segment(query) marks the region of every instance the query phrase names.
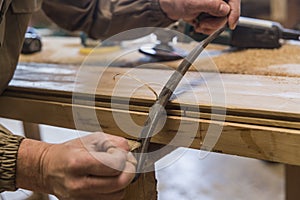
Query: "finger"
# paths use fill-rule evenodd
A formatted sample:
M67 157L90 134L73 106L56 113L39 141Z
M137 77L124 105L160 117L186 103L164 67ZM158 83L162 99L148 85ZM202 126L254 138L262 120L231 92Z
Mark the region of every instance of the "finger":
M228 4L230 5L231 9L230 13L228 17L228 22L230 29L235 29L236 25L237 25L240 14L240 0L229 0Z
M125 165L127 161L128 153L123 150L116 148L111 148L106 152L91 152L91 154L95 159L95 161L87 164L87 173L97 176L116 176L120 174L124 169Z
M118 191L113 193L106 194L102 194L98 192L100 190L98 189L99 190L90 191L86 192L85 190L80 190L83 191L75 196L74 195L74 199L79 200L93 199L94 200L119 200L124 198L125 194L125 190Z
M199 6L198 8L200 12L208 13L209 14L213 16L221 17L226 16L228 15L230 11L230 7L227 3L222 0L201 0L203 1L199 1Z
M124 138L108 134L106 134L102 132L96 132L91 134L90 134L80 139L82 144L89 150L94 149L95 146L98 152L99 151L108 151L106 150L112 147L118 147L125 150L125 151L129 151L129 148L128 141Z
M127 139L125 139L125 138L112 135L106 134L108 139L112 142L113 145L120 148L126 150L124 151L129 151L130 149L130 147Z
M81 138L80 137L80 141L85 148L89 151L108 151L106 150L114 146L109 139L108 135L104 133L100 132L95 132L97 133L93 133Z
M119 176L107 177L93 176L89 176L85 177L81 180L83 188L81 189L92 192L96 190L100 193L103 194L107 194L115 192L122 190L128 186L132 181L134 177L136 169L134 165L130 162L126 162L126 164L124 170Z
M127 161L131 163L135 166L137 165L137 161L133 154L130 152L129 152L127 156Z
M79 151L75 157L70 158L67 162L68 163L67 168L70 174L82 175L105 176L118 176L124 168L128 158L128 153L120 149L112 148L107 152L97 152Z
M126 162L126 165L123 172L118 177L114 178L115 180L110 179L110 183L108 183L108 186L109 187L109 185L115 185L115 187L112 187L105 191L112 192L114 192L119 190L124 189L131 183L135 176L136 171L136 167L131 163L130 162ZM111 191L108 190L110 189Z
M200 32L206 34L210 34L214 31L223 26L227 23L227 18L225 17L221 17L223 18L207 18L195 26L194 27L194 28L196 32Z

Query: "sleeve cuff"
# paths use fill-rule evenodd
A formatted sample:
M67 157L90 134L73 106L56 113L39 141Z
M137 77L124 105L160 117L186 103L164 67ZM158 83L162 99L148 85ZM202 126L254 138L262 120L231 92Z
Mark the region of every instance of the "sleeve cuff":
M161 26L167 26L177 21L175 20L173 20L169 18L166 14L161 8L159 1L160 0L150 0L151 2L152 11L154 12L153 16L155 21L161 21Z
M17 155L20 144L24 137L16 135L11 134L9 131L0 125L0 192L7 191L13 191L17 190L15 180L16 182L16 171Z

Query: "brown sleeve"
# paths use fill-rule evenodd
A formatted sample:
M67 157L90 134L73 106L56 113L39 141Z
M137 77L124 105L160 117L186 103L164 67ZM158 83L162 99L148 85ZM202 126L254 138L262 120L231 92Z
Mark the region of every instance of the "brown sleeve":
M13 191L17 189L15 185L16 175L16 171L17 155L19 147L21 142L24 138L21 136L14 135L7 130L7 129L0 125L0 192L7 191Z
M5 90L14 74L15 69L18 62L18 58L21 50L26 30L33 11L38 7L38 2L41 0L32 0L28 1L18 0L11 1L3 1L0 13L0 94ZM23 7L24 3L27 5Z
M21 1L23 0L14 0L12 5L10 2L12 1L4 1L1 8L0 19L0 94L7 86L14 73L14 71L18 61L18 58L22 45L27 26L31 16L31 13L34 9L35 1L26 2L24 3L31 5L23 7L18 5L25 2ZM12 191L16 190L15 182L16 180L16 169L17 155L20 144L23 139L23 137L11 134L7 129L0 125L0 192L7 191Z
M42 7L47 16L51 18L56 23L61 27L71 31L78 30L86 32L91 38L98 39L103 39L123 31L135 28L144 27L164 27L174 22L166 16L164 12L160 8L158 0L44 0Z

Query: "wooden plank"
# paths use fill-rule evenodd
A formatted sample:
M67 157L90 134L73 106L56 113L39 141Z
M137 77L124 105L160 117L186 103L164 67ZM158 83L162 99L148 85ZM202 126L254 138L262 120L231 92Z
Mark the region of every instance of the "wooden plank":
M176 141L173 141L173 145L210 150L211 146L205 146L204 140L208 130L212 125L216 128L223 128L222 133L213 147L213 151L218 152L250 157L297 165L300 165L300 154L299 150L300 138L300 129L281 128L261 126L237 123L222 122L186 117L172 116L168 116L167 123L161 132L153 137L152 142L162 144L168 144L176 137ZM31 122L51 125L69 128L75 128L72 110L75 105L65 103L8 97L4 95L0 99L0 104L1 116L21 120L26 119ZM112 111L122 119L124 124L128 124L128 113L137 124L142 124L146 118L147 112L127 111L117 109L113 110L109 108L81 106L77 105L82 113L88 113L95 110L99 121L95 122L93 118L89 118L83 117L84 126L78 127L88 131L99 131L99 122L104 132L129 138L134 138L134 135L139 133L135 126L129 126L126 130L132 130L131 134L119 128L113 116ZM198 125L195 136L192 131L195 125ZM178 131L179 124L181 124L181 129Z
M299 146L300 98L299 79L289 77L272 77L241 75L204 73L189 72L185 78L193 84L193 90L186 89L184 84L179 85L179 90L175 92L179 98L169 103L167 109L168 115L167 122L161 131L153 137L152 143L168 144L172 141L174 146L182 146L215 151L225 153L275 161L289 164L300 165ZM127 72L131 69L117 68L107 68L100 84L96 85L95 103L86 97L92 90L84 85L93 84L93 77L105 69L100 67L88 67L85 76L90 79L78 86L82 98L80 102L72 102L72 93L74 86L74 80L79 66L45 65L20 66L8 90L0 98L0 116L14 119L25 120L29 122L90 131L99 131L101 125L102 130L109 133L129 138L137 137L151 106L156 98L146 87L139 86L139 90L135 91L134 96L129 95L135 89L137 84L136 80L126 77L120 85L121 91L114 97L117 101L112 105L111 101L117 81L112 78L118 73L128 73L146 82L154 83L153 88L158 93L165 82L172 72L171 70L139 69ZM222 97L222 93L226 94L226 105L221 105L219 101L211 102L211 92L206 88L207 83L216 90L217 97ZM223 132L220 136L216 134L214 140L215 144L208 146L204 137L209 136L208 131L212 127ZM79 125L74 123L74 114L78 114L76 120L83 122ZM224 89L217 88L221 79ZM192 91L197 98L193 101ZM224 115L223 110L226 109L228 116ZM130 106L126 105L130 99ZM121 121L116 121L116 116ZM222 122L223 117L226 121Z
M300 78L282 77L272 77L243 75L225 74L205 73L191 72L186 74L185 78L186 82L181 84L176 92L178 99L173 99L170 106L185 105L192 109L197 108L225 107L228 112L243 116L256 115L272 116L277 119L288 118L300 119L300 89L298 86L300 83ZM126 101L130 98L132 104L140 104L150 105L154 102L155 98L154 94L141 84L132 78L126 77L121 77L117 80L113 80L114 76L119 73L123 74L127 73L134 77L137 77L144 82L151 83L154 90L159 93L163 85L171 74L172 70L139 69L117 68L85 67L85 75L87 78L85 83L77 86L77 92L87 93L92 90L95 90L93 81L87 82L99 78L99 73L103 73L95 92L96 99L106 99L107 103L111 101L111 96ZM55 95L67 95L71 96L74 88L74 79L78 70L77 66L47 65L34 65L30 66L20 66L10 86L26 91L30 93L37 92L39 95L52 93ZM186 86L192 84L192 89ZM120 88L115 95L116 89ZM152 76L158 74L160 76Z
M258 115L252 115L245 111L244 113L242 112L235 113L233 109L226 109L226 117L220 110L220 114L211 114L211 106L201 106L197 109L189 105L183 106L182 104L181 106L174 104L167 107L167 111L168 115L175 116L181 116L193 118L209 119L218 119L222 118L227 122L234 122L250 124L257 125L261 125L273 127L278 127L299 129L300 125L297 119L293 121L289 118L285 117L281 119L271 116L270 115L268 119L266 114L260 116ZM48 95L40 95L36 93L31 93L29 94L25 91L19 88L15 90L16 88L5 92L5 96L19 98L26 100L27 99L37 100L37 103L40 99L42 101L65 104L72 104L71 96L65 95L59 95L59 91L56 95L53 92L49 91ZM113 106L114 109L127 110L148 113L149 107L151 106L152 102L141 105L129 105L129 106L121 104L112 104L106 101L101 101L101 99L97 99L95 103L96 107L106 108L110 108ZM16 113L16 118L18 115Z

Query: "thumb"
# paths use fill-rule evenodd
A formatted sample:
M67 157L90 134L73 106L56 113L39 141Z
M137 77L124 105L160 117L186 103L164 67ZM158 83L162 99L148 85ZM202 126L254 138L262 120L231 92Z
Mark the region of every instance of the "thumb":
M227 3L222 0L213 0L215 1L209 0L203 0L201 1L202 6L199 5L199 11L201 12L208 13L210 15L218 17L222 17L227 16L230 12L230 7Z

